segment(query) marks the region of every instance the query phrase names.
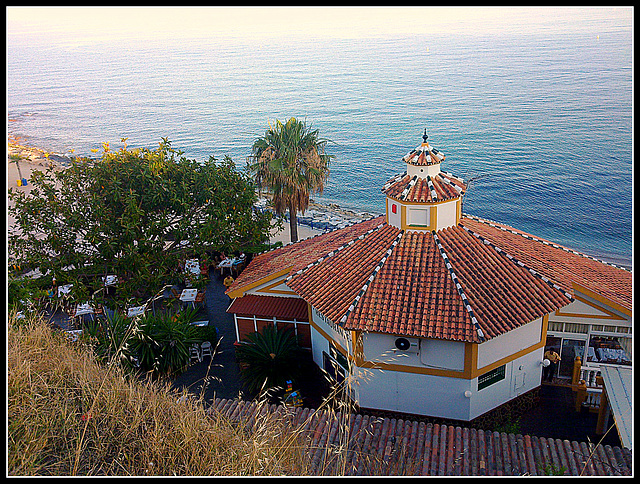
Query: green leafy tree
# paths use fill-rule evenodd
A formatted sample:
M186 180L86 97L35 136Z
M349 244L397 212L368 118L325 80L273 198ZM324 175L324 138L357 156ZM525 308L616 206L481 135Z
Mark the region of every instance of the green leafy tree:
M30 181L33 189L28 193L9 189L9 199L14 202L9 211L15 218L15 224L9 227L9 261L56 275L59 283L74 283L77 300L89 297L100 289L99 276L114 274L120 277L117 294L143 299L154 294L166 284L174 281L179 260L189 256L198 256L215 251L231 252L260 245L268 238L271 215L253 210L256 199L255 184L247 174L238 171L229 156L219 163L212 156L205 163L185 158L182 153L173 149L168 139L163 139L156 150L123 148L112 152L106 144L100 160L76 159L64 170L34 171ZM127 302L123 299L118 305L125 306Z
M273 326L269 325L264 328L262 332L255 332L246 336L247 341L241 341L236 350L236 358L241 366L241 377L249 392L254 393L275 388L283 388L287 380L295 379L298 375L301 350L293 333L290 329L284 330L278 330Z
M272 203L276 213L282 215L288 210L289 214L291 241L297 241L297 211L304 212L308 207L310 194L322 192L329 173L329 165L332 155L325 154L324 150L327 140L319 138L319 130L312 130L303 122L292 117L284 124L277 119L275 126L268 129L263 137L257 139L252 146L252 153L248 160L247 169L254 177L259 186L270 189L273 196Z

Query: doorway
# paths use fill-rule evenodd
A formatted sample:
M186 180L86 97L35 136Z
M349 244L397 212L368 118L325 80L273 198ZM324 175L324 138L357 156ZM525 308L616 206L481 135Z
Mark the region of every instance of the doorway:
M561 359L558 370L558 378L571 379L573 375L574 362L576 357L580 357L584 362L585 340L569 339L564 338L562 342L562 346L560 355Z

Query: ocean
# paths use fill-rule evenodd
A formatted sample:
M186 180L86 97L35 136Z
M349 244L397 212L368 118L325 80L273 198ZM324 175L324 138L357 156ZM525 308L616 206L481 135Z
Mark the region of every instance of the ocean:
M371 213L384 213L383 183L405 169L401 157L421 143L425 128L431 145L446 155L442 169L472 181L464 199L463 212L506 224L611 263L632 266L632 93L632 23L625 18L602 19L594 14L578 22L527 29L515 28L498 31L453 32L356 39L177 39L164 42L93 41L80 43L62 35L7 36L7 133L25 138L29 144L60 153L95 156L105 142L118 149L126 137L128 146L156 147L164 136L191 159L229 156L243 169L252 144L277 119L284 121L292 116L303 119L329 141L326 152L334 156L327 187L313 200Z

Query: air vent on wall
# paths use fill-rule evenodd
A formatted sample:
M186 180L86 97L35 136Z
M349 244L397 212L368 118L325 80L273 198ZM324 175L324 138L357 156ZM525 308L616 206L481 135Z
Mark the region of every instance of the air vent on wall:
M410 348L411 344L409 340L405 338L397 338L395 341L395 345L397 349L404 351L408 350Z

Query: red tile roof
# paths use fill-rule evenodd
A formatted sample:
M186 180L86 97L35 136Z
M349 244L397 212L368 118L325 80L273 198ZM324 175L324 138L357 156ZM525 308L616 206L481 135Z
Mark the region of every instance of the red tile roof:
M568 304L572 297L572 280L631 309L631 273L594 260L512 229L464 215L460 224L436 232L404 232L385 223L381 217L296 243L256 257L231 288L246 287L284 268L289 271L287 285L332 321L348 329L459 341L478 342L503 334Z
M552 465L557 469L564 469L564 475L579 476L632 476L632 454L629 449L614 446L484 430L450 425L435 424L399 418L377 417L364 414L336 413L324 409L318 410L261 404L251 401L216 399L209 410L213 416L219 415L249 432L259 427L276 428L283 426L302 438L303 450L310 475L386 476L506 476L544 475L544 469Z
M294 275L287 281L287 285L333 322L338 322L345 316L374 271L401 232L395 227L385 224L370 232L360 239L318 262Z
M566 296L486 245L459 227L450 227L437 233L413 232L406 233L391 256L375 278L351 315L344 323L345 328L462 341L477 342L503 334L559 308L571 302Z
M409 202L434 202L452 199L456 198L462 195L466 189L465 183L461 180L454 176L444 172L441 172L434 177L421 178L404 174L398 175L387 182L382 189L383 193L398 200Z
M567 248L505 225L466 215L461 219L461 225L475 235L498 247L517 260L553 281L565 291L573 295L572 281L601 295L631 311L632 307L632 272L608 264Z
M267 296L248 294L242 297L235 298L230 305L226 312L244 315L253 315L265 317L275 317L282 319L304 321L308 321L308 305L303 299L291 297Z
M344 325L351 329L398 334L417 337L442 338L463 341L479 341L469 313L466 309L442 257L431 232L409 232L404 234L392 255L381 269L369 288Z
M413 150L406 154L401 160L406 163L418 166L426 166L440 163L445 160L445 155L429 145L425 138L423 143L422 143Z
M231 295L235 294L240 295L244 291L268 277L281 272L287 273L291 271L295 272L330 252L351 241L371 229L385 222L383 217L376 217L371 219L320 235L302 240L255 256L246 269L240 274L226 293Z

